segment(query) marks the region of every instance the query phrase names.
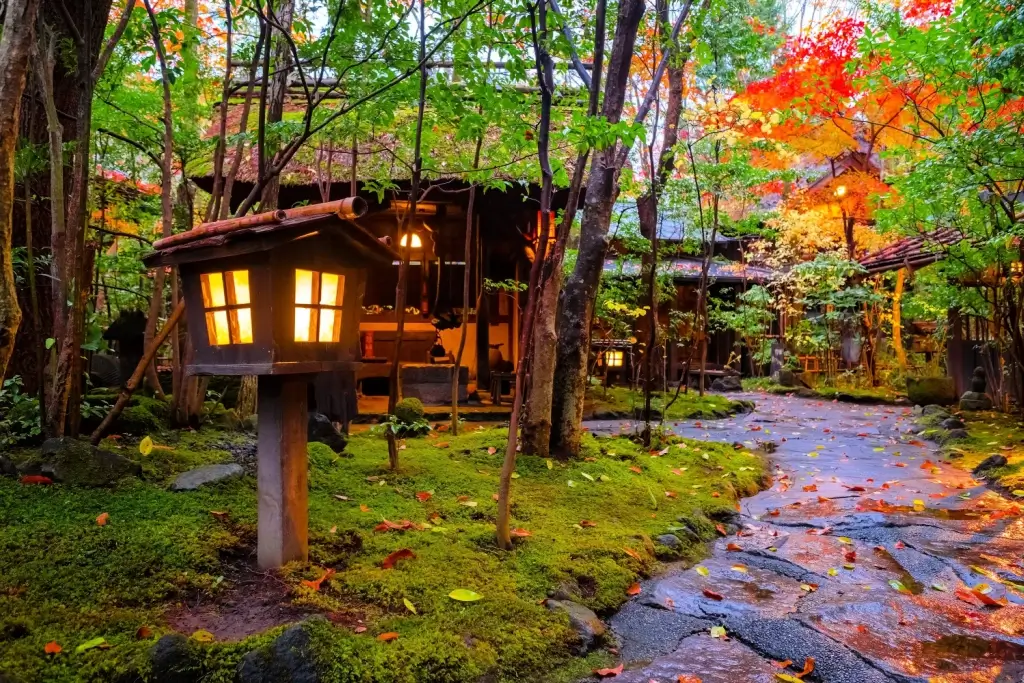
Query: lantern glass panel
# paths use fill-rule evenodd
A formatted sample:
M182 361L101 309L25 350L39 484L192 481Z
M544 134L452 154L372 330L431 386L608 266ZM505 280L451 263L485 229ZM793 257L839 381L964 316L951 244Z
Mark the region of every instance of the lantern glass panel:
M340 341L342 313L341 303L344 297L344 277L338 274L326 273L297 269L295 276L295 299L294 342L316 342L327 343Z
M241 270L222 273L208 273L200 275L201 287L209 345L214 346L253 343L253 330L250 304L251 300L248 271Z
M608 350L605 355L607 367L616 368L622 367L624 358L623 352L620 350Z

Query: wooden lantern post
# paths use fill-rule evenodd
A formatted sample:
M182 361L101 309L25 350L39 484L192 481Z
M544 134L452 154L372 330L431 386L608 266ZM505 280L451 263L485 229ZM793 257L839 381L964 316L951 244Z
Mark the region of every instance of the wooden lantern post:
M307 409L307 386L312 377L308 375L272 375L259 378L258 388L258 565L261 570L278 567L290 561L305 561L308 557Z
M186 370L193 375L258 375L258 567L265 570L308 559L307 390L317 374L325 372L353 372L359 367L359 324L367 270L373 266L390 267L398 255L371 233L350 221L366 212L366 202L356 197L334 202L212 223L154 242L155 251L143 260L151 267L178 266L181 275L187 323L194 352Z

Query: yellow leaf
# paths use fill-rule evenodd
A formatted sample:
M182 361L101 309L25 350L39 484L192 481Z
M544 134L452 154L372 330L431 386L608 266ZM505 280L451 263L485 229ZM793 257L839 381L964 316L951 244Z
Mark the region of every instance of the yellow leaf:
M406 598L403 598L404 605L408 610L414 614L418 614L417 610L411 601Z
M214 642L215 638L213 634L208 631L204 630L196 630L191 636L192 639L198 642L205 643L210 643Z
M153 440L147 435L139 444L139 450L142 456L147 456L152 453L154 446Z

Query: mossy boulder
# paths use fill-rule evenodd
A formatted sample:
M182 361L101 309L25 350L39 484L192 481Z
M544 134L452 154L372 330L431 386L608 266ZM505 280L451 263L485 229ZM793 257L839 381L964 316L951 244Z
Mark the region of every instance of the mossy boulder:
M98 487L110 485L125 477L140 477L143 469L140 464L113 452L98 449L87 442L65 437L46 440L43 445L39 456L24 464L19 470L24 474L38 474L49 477L55 481L69 484Z
M910 401L915 404L925 406L932 405L947 406L956 403L957 398L953 379L945 377L930 377L926 378L906 378L907 394Z
M311 652L310 636L303 623L286 628L269 646L251 651L243 657L236 671L236 680L240 683L276 683L280 681L289 681L293 683L318 683L321 679L315 663L316 659ZM325 621L322 617L314 617L311 619Z
M410 425L425 419L425 410L421 401L416 398L404 398L396 403L394 414L398 421L406 425Z
M307 442L312 443L319 443L325 445L337 454L345 450L347 443L346 438L327 416L316 412L310 412L308 416L307 429Z

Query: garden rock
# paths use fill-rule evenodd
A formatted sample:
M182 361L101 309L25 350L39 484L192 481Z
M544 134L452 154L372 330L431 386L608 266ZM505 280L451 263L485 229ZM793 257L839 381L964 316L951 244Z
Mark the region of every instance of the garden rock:
M258 414L253 414L248 416L242 420L242 429L253 434L258 432Z
M28 465L28 470L22 474L40 474L49 477L55 481L86 486L108 486L123 478L130 476L140 477L142 473L141 465L116 453L99 449L86 442L66 437L47 439L42 446L40 458Z
M149 652L149 658L151 667L150 680L154 683L191 683L199 679L202 675L200 659L194 645L184 636L180 634L169 634L160 638L152 647Z
M314 658L310 650L310 637L304 624L297 624L287 629L267 647L251 651L244 655L236 671L236 679L238 683L275 683L286 681L293 683L318 683L321 679L314 663ZM308 621L322 620L322 617L314 617Z
M992 454L976 466L973 471L973 474L977 476L985 476L985 473L989 470L995 469L1006 466L1008 461L1006 457L1000 454Z
M950 417L943 420L942 419L941 426L943 429L954 430L962 430L965 428L965 424L958 418L954 417Z
M347 441L345 437L334 425L327 416L320 413L310 412L309 414L307 430L307 440L310 442L316 442L323 443L337 453L341 453L347 447Z
M960 428L961 429L953 429L943 432L938 440L942 444L967 439L969 436L968 432L964 429Z
M948 410L941 405L933 404L926 404L922 409L921 414L925 416L941 416L943 419L950 416Z
M245 471L241 465L234 463L226 463L200 467L180 474L169 488L173 491L189 491L196 490L203 486L242 477Z
M567 600L560 601L549 599L545 601L545 605L549 610L565 612L569 616L570 625L580 638L580 653L588 651L606 634L606 626L592 610L578 603Z
M742 385L740 379L734 376L727 376L715 379L711 385L711 390L718 392L725 392L742 391Z
M799 386L795 372L789 369L783 368L778 371L777 376L777 383L784 387L795 387Z
M17 476L18 473L17 468L9 458L3 455L0 455L0 476Z
M906 378L908 399L915 404L927 406L934 404L943 406L955 404L956 400L956 392L953 379L945 377L930 377L926 378Z
M962 396L959 403L960 410L967 411L984 411L991 410L993 406L992 400L987 394L973 391L967 391Z
M656 542L661 545L674 550L679 550L682 548L682 544L679 538L673 534L663 534L656 537Z

